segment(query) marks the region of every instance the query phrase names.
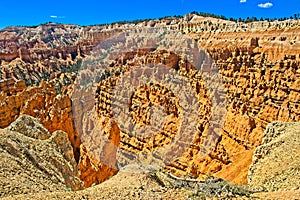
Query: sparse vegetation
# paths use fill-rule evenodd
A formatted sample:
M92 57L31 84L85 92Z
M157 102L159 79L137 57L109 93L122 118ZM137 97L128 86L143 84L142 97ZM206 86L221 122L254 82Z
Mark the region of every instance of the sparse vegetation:
M211 17L219 19L227 20L237 22L243 22L248 23L258 21L270 21L268 22L275 21L282 21L290 19L292 20L296 20L300 19L300 13L297 13L293 15L288 17L272 18L265 18L261 17L258 19L257 17L251 16L253 17L239 18L235 18L231 17L229 18L223 15L220 15L203 12L192 11L190 14L194 14L205 17ZM127 20L123 20L110 23L105 23L90 25L83 26L83 27L90 26L103 26L119 24L137 24L143 22L154 20L157 20L153 18L148 18L146 19ZM38 25L30 25L26 26L22 25L17 25L13 27L18 27L37 28L38 26L45 25L61 25L61 23L48 21L50 22L43 23ZM181 15L175 15L173 16L166 16L158 18L157 19L159 20L171 18L183 18L183 16ZM4 29L8 29L12 27L7 27Z
M240 185L230 184L226 181L222 179L223 180L221 180L217 182L212 182L209 180L205 180L207 181L203 184L198 185L198 186L195 191L196 192L189 197L199 198L204 197L204 199L210 197L224 198L225 199L232 198L240 196L250 197L251 193L254 193L246 186Z
M190 195L190 198L194 198L201 199L211 198L215 197L224 199L233 198L240 196L250 197L251 194L254 193L248 186L242 185L229 184L228 182L220 178L216 178L212 176L208 176L205 180L201 180L184 178L180 178L161 171L153 171L149 176L160 185L164 187L171 188L184 188L190 190L194 192Z
M295 14L289 17L273 18L263 18L262 16L259 20L257 17L251 16L253 17L241 18L234 18L232 17L228 18L222 15L210 14L212 13L198 12L194 11L189 14L194 14L205 17L211 17L219 19L228 20L236 22L243 22L247 23L259 21L270 21L268 22L275 21L282 21L290 19L294 19L295 20L300 19L300 13Z
M193 14L205 17L211 17L221 19L228 20L225 16L221 15L211 14L212 13L198 12L194 11L190 13Z
M80 58L81 59L77 59L77 61L75 63L65 67L62 67L60 71L63 73L67 73L76 72L74 73L78 72L78 71L82 64L82 59Z

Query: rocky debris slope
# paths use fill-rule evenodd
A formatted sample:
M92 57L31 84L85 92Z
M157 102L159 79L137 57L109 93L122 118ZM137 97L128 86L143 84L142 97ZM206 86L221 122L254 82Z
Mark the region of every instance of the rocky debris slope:
M221 185L225 182L218 179L205 181L205 183L197 183L198 180L186 178L187 179L177 180L162 172L158 171L154 168L150 166L130 165L125 168L121 169L118 174L103 183L85 189L80 191L67 191L45 192L18 195L2 198L3 200L22 199L65 199L69 200L96 199L146 199L177 199L181 200L192 199L251 199L255 198L262 199L298 199L300 196L300 191L286 191L271 193L256 193L249 195L253 192L248 193L239 186L226 184ZM197 191L196 187L192 189L189 187L196 184L204 185L207 187L199 187L202 189Z
M216 180L216 182L209 180L205 182L201 183L193 179L194 182L189 182L189 179L185 180L178 180L170 178L167 174L159 171L151 166L133 165L129 165L125 168L121 169L119 173L102 184L85 189L81 191L71 192L51 192L53 193L46 192L34 194L22 195L17 195L10 198L3 198L6 199L28 198L33 199L110 199L196 199L203 198L218 199L218 197L234 197L238 199L247 199L247 194L240 191L238 186L230 185L221 180ZM194 185L197 184L207 186L206 191L202 191L199 189L190 187L190 185ZM168 180L172 181L171 185ZM198 189L200 193L196 193ZM227 187L224 187L224 182ZM221 186L217 184L222 183Z
M300 189L300 145L300 123L291 123L273 122L269 124L264 132L263 140L261 145L254 152L252 164L251 164L248 176L249 184L254 187L261 187L265 188L270 191L285 190L293 190Z
M38 120L24 114L8 127L5 129L0 129L0 185L1 189L0 197L22 194L35 193L43 191L47 191L51 192L56 191L64 191L69 189L76 190L82 189L82 183L79 178L79 172L74 157L73 150L66 133L62 131L57 131L52 134L41 125Z
M74 199L78 200L87 199L153 199L187 199L188 195L192 192L184 189L169 189L164 187L160 185L154 180L149 176L150 171L144 171L140 169L134 168L130 170L119 172L116 176L112 177L108 180L103 183L80 191L72 192L45 192L33 194L23 195L18 195L2 199L21 199L25 198L36 199Z

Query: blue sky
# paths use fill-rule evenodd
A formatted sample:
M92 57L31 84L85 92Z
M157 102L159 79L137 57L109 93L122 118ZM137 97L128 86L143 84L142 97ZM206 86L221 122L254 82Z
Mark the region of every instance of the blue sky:
M107 23L124 20L142 19L149 18L157 18L172 15L183 15L192 11L205 12L237 18L241 17L244 18L254 16L258 18L263 17L288 17L296 13L300 13L300 0L211 0L130 0L126 1L112 0L107 0L103 1L97 0L72 1L66 0L16 0L12 1L2 1L0 5L0 28L11 25L35 25L51 21L53 22L68 23L84 25Z

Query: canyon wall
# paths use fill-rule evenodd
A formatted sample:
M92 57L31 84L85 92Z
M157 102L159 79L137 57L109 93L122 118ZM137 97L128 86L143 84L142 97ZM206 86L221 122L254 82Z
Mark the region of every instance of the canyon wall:
M71 96L73 82L76 77L76 72L80 68L82 59L87 58L95 47L102 41L123 31L143 27L164 27L168 29L181 32L198 42L199 46L208 52L218 66L223 79L228 103L225 122L221 136L212 152L201 158L197 156L208 125L209 111L204 109L203 119L199 120L201 127L191 146L180 158L165 168L171 172L178 175L191 174L200 178L204 175L210 173L236 183L246 183L249 168L254 150L261 142L263 133L268 123L275 120L284 121L300 121L300 26L300 21L290 20L279 22L268 22L238 23L192 15L182 19L173 19L153 20L136 24L119 24L100 26L83 27L70 25L47 24L31 28L25 27L9 27L0 32L0 96L0 128L6 127L22 114L27 114L38 118L45 127L51 132L62 130L68 133L71 142L74 149L75 157L82 171L82 179L86 181L85 186L100 182L117 172L102 165L100 161L93 157L81 142L73 121ZM125 144L136 146L140 144L114 128L110 128L106 126L114 127L114 119L100 111L109 108L109 89L112 85L112 77L108 77L98 84L105 86L98 95L103 94L105 99L99 100L99 116L104 123L108 135L120 136L120 144L126 150ZM187 79L199 86L199 101L208 107L209 99L205 97L205 83L201 83L186 75ZM173 65L180 61L169 55L169 65L180 72L184 68ZM164 53L155 52L156 64L161 62L168 63L159 59ZM155 88L151 86L145 90L158 90L155 95L159 96L161 87ZM173 128L166 128L167 135L172 135ZM154 55L149 52L145 54L150 57ZM140 90L140 97L146 91ZM115 68L119 67L124 63L120 62ZM137 119L142 116L136 115Z

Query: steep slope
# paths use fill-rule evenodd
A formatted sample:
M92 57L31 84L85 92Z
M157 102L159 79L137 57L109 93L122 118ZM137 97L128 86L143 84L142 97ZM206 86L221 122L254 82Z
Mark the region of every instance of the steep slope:
M0 197L9 196L19 194L35 193L43 191L63 191L69 189L78 190L82 188L82 183L79 178L78 169L74 157L71 145L65 132L61 131L55 131L52 135L35 119L29 116L23 115L15 122L5 129L1 129L0 132L1 137L0 140L0 170L1 190Z
M147 199L176 199L180 200L193 199L218 199L222 198L213 194L213 196L201 195L202 191L197 194L196 188L190 189L183 187L179 187L175 188L171 186L163 186L159 179L154 179L152 175L153 173L153 169L143 166L127 166L127 168L122 170L115 176L101 184L79 191L66 191L44 192L16 195L15 196L2 198L3 200L24 199L66 199L70 200L95 199L125 199ZM262 193L255 193L248 197L229 194L232 198L224 197L226 199L283 199L298 199L300 196L300 190L294 191L286 191ZM217 185L210 184L212 191L207 190L213 193L213 189L218 189ZM184 185L184 184L177 180L177 185ZM186 187L187 186L192 183L185 182Z
M268 125L264 133L262 144L256 149L253 157L253 161L250 167L249 174L249 184L254 187L263 187L270 191L285 190L293 190L300 189L300 162L299 154L300 150L300 123L289 123L273 122Z

